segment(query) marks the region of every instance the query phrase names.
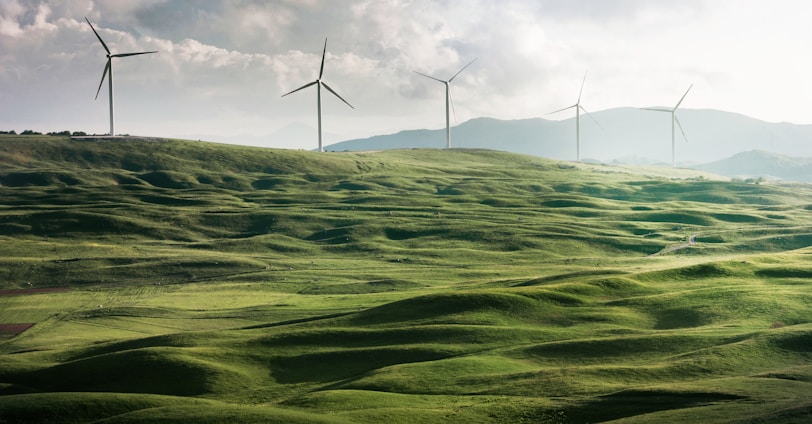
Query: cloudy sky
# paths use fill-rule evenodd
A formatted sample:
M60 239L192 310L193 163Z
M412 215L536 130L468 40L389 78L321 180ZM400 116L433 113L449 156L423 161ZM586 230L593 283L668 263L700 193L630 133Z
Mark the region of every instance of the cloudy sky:
M106 81L98 100L94 100L106 59L103 49L83 18L89 18L114 53L159 50L158 54L114 59L116 132L225 141L239 135L249 144L290 148L316 148L316 91L312 88L281 99L283 94L317 78L323 43L328 38L324 80L356 108L351 109L324 91L323 96L325 145L347 139L421 128L445 127L443 85L415 74L414 70L447 79L473 58L479 59L451 84L457 123L483 116L505 119L540 117L565 120L570 114L544 115L575 102L584 74L588 72L582 103L590 112L617 107L673 106L690 84L695 84L681 107L721 109L768 121L812 124L812 54L812 5L806 0L369 0L68 0L62 1L0 0L0 130L108 132ZM301 125L311 126L312 142L279 139L279 134Z

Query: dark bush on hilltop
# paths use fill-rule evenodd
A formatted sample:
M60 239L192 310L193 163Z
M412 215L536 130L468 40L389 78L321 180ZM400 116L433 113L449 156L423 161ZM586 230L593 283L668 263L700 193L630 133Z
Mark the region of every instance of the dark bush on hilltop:
M12 135L16 135L17 134L15 130L11 130L9 131L0 131L0 134Z
M63 131L57 132L51 132L47 133L47 135L52 136L70 136L71 134L71 132L67 130Z
M35 131L31 130L25 130L19 135L42 135L42 133L40 132Z

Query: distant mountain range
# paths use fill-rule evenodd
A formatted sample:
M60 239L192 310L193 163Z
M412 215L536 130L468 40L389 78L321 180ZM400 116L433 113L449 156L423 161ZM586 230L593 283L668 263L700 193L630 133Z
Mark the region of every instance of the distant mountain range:
M782 175L774 166L790 166L794 169L791 175L806 175L798 169L805 167L806 162L788 159L792 157L812 157L812 125L799 125L788 123L770 123L734 113L704 109L684 109L677 112L687 137L687 143L677 128L676 158L679 166L694 167L698 164L716 163L712 166L722 166L721 161L743 152L760 151L745 158L751 161L756 156L773 158L771 167L763 168L751 164L752 168L776 176ZM592 113L599 126L585 115L581 116L581 157L586 161L633 164L658 164L669 165L671 161L671 126L669 114L631 108L616 108ZM574 117L560 121L537 118L515 120L501 120L489 118L473 119L452 128L452 147L467 148L487 148L563 160L574 160L576 156L575 121ZM352 151L409 148L445 148L445 128L433 130L409 130L387 135L343 141L326 147L328 151ZM731 170L736 167L729 162L726 166ZM788 158L779 160L781 154Z
M739 153L727 159L692 167L695 169L729 177L743 179L762 178L767 181L785 181L812 182L812 158L795 158L766 151L755 150Z

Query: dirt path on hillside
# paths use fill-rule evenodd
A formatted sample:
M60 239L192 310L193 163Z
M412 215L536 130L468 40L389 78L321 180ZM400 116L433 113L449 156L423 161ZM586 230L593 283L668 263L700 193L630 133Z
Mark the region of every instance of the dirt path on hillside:
M699 234L693 234L688 237L688 242L677 245L668 247L660 251L650 255L647 255L650 257L657 256L669 253L690 247L696 244L696 238Z

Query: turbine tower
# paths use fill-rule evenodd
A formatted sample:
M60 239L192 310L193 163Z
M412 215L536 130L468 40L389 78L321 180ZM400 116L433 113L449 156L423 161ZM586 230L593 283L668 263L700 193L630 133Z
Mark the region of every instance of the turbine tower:
M355 108L351 105L325 83L322 80L326 50L327 38L325 38L324 46L320 69L318 77L315 81L306 84L281 96L284 97L295 92L305 89L313 85L317 85L317 105L318 127L318 146L319 152L323 152L322 135L322 118L321 95L321 88L322 86L349 106L354 109Z
M645 110L649 110L663 112L670 112L672 117L671 121L672 161L672 167L676 167L676 159L675 136L675 123L677 127L678 126L686 142L687 142L687 138L685 134L684 130L676 114L678 108L692 87L693 85L692 83L674 107L670 109L664 108L642 108Z
M586 72L585 74L582 83L577 102L573 105L548 113L548 115L556 113L573 108L575 108L576 112L576 157L577 162L581 162L580 145L580 111L583 110L599 127L600 125L595 119L580 103L585 82L586 76Z
M114 118L113 95L113 81L112 60L113 58L139 55L157 53L157 51L112 54L110 50L88 19L85 17L87 22L102 45L106 52L107 60L99 86L96 95L95 99L97 99L105 78L109 74L108 80L109 90L109 97L110 135L111 137L115 135L114 130Z
M448 80L442 80L426 74L417 71L413 71L418 74L444 84L445 86L446 110L445 109L446 121L446 143L447 149L451 149L450 124L450 118L449 107L453 108L453 101L451 100L450 89L450 84L458 75L475 61L478 60L475 58L461 69Z

